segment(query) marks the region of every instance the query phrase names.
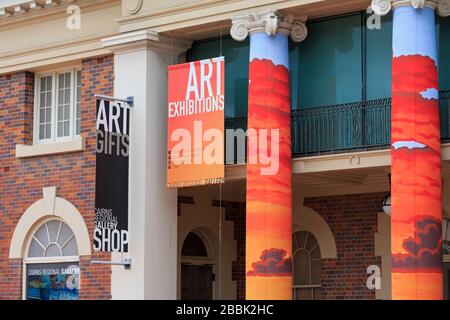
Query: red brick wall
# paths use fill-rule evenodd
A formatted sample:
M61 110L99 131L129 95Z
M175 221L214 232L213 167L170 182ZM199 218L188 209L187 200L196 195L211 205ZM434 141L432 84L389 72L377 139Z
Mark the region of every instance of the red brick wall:
M42 198L42 187L57 186L57 196L64 198L76 206L85 219L89 231L93 230L94 216L93 212L95 197L95 117L96 109L94 93L113 94L113 56L90 59L82 62L82 98L81 105L82 111L81 134L87 137L86 152L21 159L15 159L15 144L32 142L34 75L26 72L0 76L0 170L1 176L0 187L0 299L20 299L22 290L21 261L9 260L8 255L12 234L19 219L25 210L36 201ZM80 299L110 299L110 285L111 269L108 265L90 265L90 257L81 257L80 262L81 282ZM91 259L109 259L109 253L95 253Z
M377 232L378 212L383 211L381 206L385 193L351 195L310 198L305 199L304 205L313 209L324 218L334 235L337 249L337 259L322 259L321 270L322 299L375 299L375 291L366 288L366 281L369 276L366 272L368 266L375 264L381 267L381 258L375 256L375 233ZM237 283L237 299L245 300L245 203L222 201L222 205L225 209L226 220L234 222L234 236L237 246L236 261L232 261L232 279ZM215 200L213 206L219 206L219 201Z
M366 281L369 276L366 272L368 265L378 265L381 269L381 258L375 255L375 234L378 230L378 212L382 212L382 201L386 194L382 193L338 196L305 199L304 205L311 208L320 214L326 221L334 235L337 249L337 259L322 259L321 270L322 299L375 299L375 291L367 288Z

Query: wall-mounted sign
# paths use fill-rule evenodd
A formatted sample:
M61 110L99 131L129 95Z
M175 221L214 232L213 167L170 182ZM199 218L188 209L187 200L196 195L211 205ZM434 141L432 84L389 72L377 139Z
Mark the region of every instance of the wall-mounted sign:
M130 109L128 104L124 102L99 99L97 103L97 109L96 132L97 136L96 155L96 188L94 230L94 250L98 251L119 252L128 252L128 187L129 165L129 151Z
M225 105L224 96L224 56L177 65L169 66L168 71L168 143L167 166L167 187L181 187L220 183L224 182L224 109Z

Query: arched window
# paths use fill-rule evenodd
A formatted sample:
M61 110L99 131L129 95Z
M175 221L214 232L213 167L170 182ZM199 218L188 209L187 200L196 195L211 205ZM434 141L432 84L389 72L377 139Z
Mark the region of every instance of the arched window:
M304 231L298 231L293 236L293 298L297 300L318 300L321 298L320 269L321 257L320 248L317 240L312 233Z
M192 232L190 232L186 238L183 244L182 249L182 256L197 257L203 257L207 258L208 256L208 252L204 242L196 233Z
M76 300L79 296L79 260L77 243L72 229L65 223L61 220L54 219L46 221L37 227L30 237L27 254L24 260L25 281L26 285L25 295L26 299L33 300Z
M213 271L214 261L212 257L212 253L209 249L208 243L202 233L190 232L184 240L181 251L181 300L209 300L213 299L213 288L214 276Z

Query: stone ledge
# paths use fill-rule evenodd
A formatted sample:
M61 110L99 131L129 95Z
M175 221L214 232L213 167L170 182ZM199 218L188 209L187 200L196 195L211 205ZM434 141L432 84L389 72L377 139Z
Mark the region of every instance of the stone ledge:
M74 140L68 141L45 144L27 145L20 144L16 145L16 158L27 158L34 157L67 153L80 152L85 150L86 139L82 136L77 136Z

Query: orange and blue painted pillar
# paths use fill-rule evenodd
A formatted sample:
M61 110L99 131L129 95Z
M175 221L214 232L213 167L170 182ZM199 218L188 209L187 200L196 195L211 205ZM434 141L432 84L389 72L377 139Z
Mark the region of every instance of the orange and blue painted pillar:
M441 241L442 211L439 103L437 44L436 46L435 15L434 8L426 6L420 9L408 5L395 8L393 14L392 104L391 141L392 145L391 184L392 204L391 213L392 299L443 299L443 290Z

